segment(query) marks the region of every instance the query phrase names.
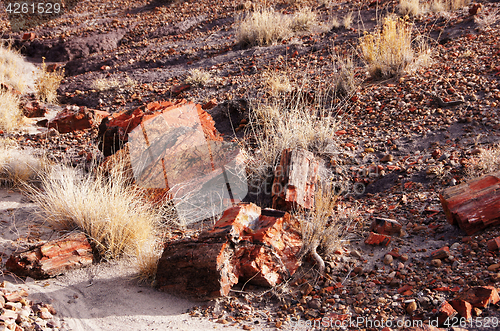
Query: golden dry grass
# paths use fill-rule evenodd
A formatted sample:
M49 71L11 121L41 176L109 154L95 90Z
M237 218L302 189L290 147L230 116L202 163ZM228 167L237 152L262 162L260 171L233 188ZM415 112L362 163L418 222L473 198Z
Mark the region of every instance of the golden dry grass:
M185 81L188 84L200 86L204 86L210 81L211 77L210 73L204 70L200 69L192 69L188 71L188 75Z
M23 115L20 106L20 102L19 97L10 92L4 91L0 91L0 130L4 131L9 132L13 131L17 129L25 123L26 119Z
M34 77L36 77L37 69L33 64L26 62L20 53L8 47L0 46L0 82L4 83L12 87L22 93L32 90L35 85Z
M256 46L254 45L265 46L278 42L290 36L292 32L290 28L290 18L269 8L250 13L238 21L237 33L239 42L245 45Z
M301 32L308 31L312 28L318 24L317 17L316 13L309 8L305 7L295 13L290 23L290 27L292 31L297 32Z
M428 60L430 51L422 36L413 37L412 25L407 20L388 16L383 21L382 27L375 30L374 32L367 34L360 38L360 46L362 55L367 64L369 72L373 78L386 78L400 75L409 70L422 65Z
M462 8L470 4L471 0L435 0L430 4L430 9L434 12L439 12L454 11Z
M57 90L60 84L64 77L64 69L51 72L47 71L47 67L43 57L42 67L38 74L35 86L37 91L37 95L42 102L46 102L53 103L57 102Z
M400 0L400 2L398 6L399 12L403 16L407 15L411 17L418 16L422 14L425 10L424 11L425 6L419 2L421 1L419 0Z
M124 169L124 164L118 163L106 172L97 169L92 174L85 174L73 168L62 166L54 167L49 171L41 176L41 189L31 188L30 193L32 199L40 208L40 213L48 223L56 228L68 230L78 228L86 232L93 241L97 250L104 258L116 258L124 255L136 257L139 277L144 279L153 277L156 269L156 264L161 253L162 224L160 211L154 208L143 197L142 191L129 185L130 179Z
M264 75L265 79L265 83L273 95L289 92L292 90L292 85L289 79L285 73L281 72L269 71Z
M466 174L468 178L472 178L479 177L486 174L491 172L500 171L500 143L485 149L480 149L480 153L476 156L471 159L471 163L466 169Z
M129 86L133 86L135 83L135 81L129 77L125 77L127 78L123 81L121 81L115 78L99 78L95 80L92 84L92 89L102 92L105 91L113 90L119 88Z
M10 186L18 187L22 187L29 182L35 180L40 172L46 167L47 163L43 159L35 157L28 151L20 149L16 142L8 139L0 139L0 183Z
M338 202L338 197L334 195L333 190L329 187L320 187L316 190L314 204L312 210L301 210L295 214L301 225L301 230L303 245L301 256L311 254L319 266L320 275L325 271L324 258L331 256L337 250L341 247L341 241L347 229L358 215L355 209L348 208Z

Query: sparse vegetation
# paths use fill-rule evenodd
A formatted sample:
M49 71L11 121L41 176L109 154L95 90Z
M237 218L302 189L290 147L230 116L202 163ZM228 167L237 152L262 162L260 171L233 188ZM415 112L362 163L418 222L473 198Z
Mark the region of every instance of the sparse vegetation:
M325 266L323 258L332 255L334 251L341 247L341 241L342 237L352 222L358 216L355 210L344 206L338 202L338 197L334 195L331 188L327 187L323 188L319 187L316 191L313 209L309 211L301 211L295 215L300 222L303 242L302 257L310 253L318 265L320 275L324 274Z
M14 141L6 139L0 139L0 183L9 186L16 186L20 187L37 178L38 175L44 168L46 164L43 160L34 156L29 152L25 150L21 150Z
M352 12L349 12L344 18L342 24L346 29L350 29L353 22L353 16Z
M466 169L466 173L469 178L479 177L483 175L491 172L500 171L500 144L496 144L486 149L479 149L479 154L471 159L471 163Z
M418 16L423 13L423 6L420 2L420 0L400 0L399 7L398 5L399 11L399 13L403 16L407 15L411 17Z
M309 8L305 7L298 11L293 17L291 24L291 30L295 32L309 31L313 26L317 25L317 18L316 13Z
M253 46L255 45L264 46L272 44L287 38L291 34L290 25L290 17L286 16L271 9L264 9L250 13L238 22L237 35L238 33L238 40L243 44Z
M265 75L266 84L269 88L272 94L274 95L282 93L289 92L292 90L292 86L289 79L286 74L287 73L275 72L269 72L269 73Z
M132 86L136 83L131 78L127 77L126 78L123 82L115 78L100 78L95 80L92 85L92 88L96 90L101 92L113 90L122 87L128 86Z
M386 78L400 75L410 69L424 64L429 54L429 48L420 35L413 39L412 32L412 25L406 20L389 16L384 19L382 27L373 32L364 36L360 40L360 46L362 55L366 62L371 76L375 78ZM419 45L417 47L413 46L415 44Z
M200 69L190 69L187 77L185 81L188 84L201 86L205 86L209 81L211 77L210 73L204 70Z
M37 70L35 66L30 63L26 62L20 53L8 47L0 46L0 82L6 84L22 93L32 90L35 85L34 77L36 77Z
M52 72L47 71L47 67L45 63L45 58L43 58L42 66L37 77L36 84L35 85L39 99L43 102L53 103L57 101L57 90L61 82L64 77L64 69L60 70L56 70Z
M49 171L41 176L41 189L31 188L31 197L40 207L41 213L48 223L56 228L69 230L79 228L84 231L92 238L96 248L104 258L115 258L125 254L137 257L140 277L147 278L153 275L158 258L161 233L161 217L160 212L143 199L142 191L129 185L129 178L126 174L123 163L117 163L106 174L101 170L97 169L91 174L85 174L73 168L62 166L54 167Z
M434 12L454 11L457 10L466 6L470 3L470 0L434 0L431 5L430 9Z
M12 131L18 128L24 123L25 119L20 108L19 99L17 96L10 92L4 91L0 91L0 130L8 132Z

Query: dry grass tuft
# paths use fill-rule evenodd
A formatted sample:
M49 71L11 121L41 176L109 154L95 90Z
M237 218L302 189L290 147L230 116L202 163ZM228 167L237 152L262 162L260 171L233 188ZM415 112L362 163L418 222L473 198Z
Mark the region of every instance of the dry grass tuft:
M272 9L267 8L249 14L238 22L237 34L239 42L245 45L256 46L254 45L265 46L278 42L286 38L291 35L290 24L290 18L280 13L276 12Z
M136 82L127 76L126 78L123 82L115 78L100 78L95 80L92 84L92 89L94 89L101 92L106 91L112 90L127 86L133 86Z
M399 10L399 13L404 16L407 15L411 17L415 17L421 15L425 10L424 11L424 7L420 2L420 0L400 0L400 2L398 6Z
M189 70L188 75L185 81L185 83L193 85L201 86L205 86L210 80L212 75L208 72L204 70L198 69L193 69Z
M475 157L471 159L471 164L466 169L466 174L468 178L476 178L491 172L500 171L500 143L495 145L494 145L487 149L480 149L480 153Z
M248 132L257 145L257 149L254 153L250 153L249 163L250 177L257 180L263 180L276 164L284 148L302 148L312 151L327 151L327 146L334 143L333 133L337 125L336 113L330 108L324 106L318 96L312 103L306 101L308 94L304 91L299 91L294 94L292 100L286 101L279 97L268 104L257 104L249 114L249 121Z
M15 142L11 140L3 139L0 142L0 183L10 186L21 187L29 182L34 181L46 166L46 162L41 159L34 156L29 152L25 150L21 150Z
M462 8L470 4L471 0L434 0L431 4L430 9L434 12L439 12L454 11Z
M266 85L270 90L272 95L275 95L292 91L292 85L289 79L286 74L287 73L277 72L272 71L265 74L265 81Z
M12 87L22 93L32 90L35 85L34 77L36 77L37 68L33 64L26 62L20 53L8 47L0 46L0 82L4 83Z
M20 102L18 97L10 92L6 92L0 91L0 130L10 132L18 128L24 124L25 119L20 108Z
M135 256L137 259L140 278L149 278L154 276L160 252L160 243L162 235L161 217L160 212L143 199L142 191L129 185L130 179L126 174L123 163L117 163L106 174L98 169L91 174L84 174L76 169L63 166L54 167L41 177L41 189L31 188L31 199L38 204L42 215L50 225L62 229L68 229L80 228L92 238L96 248L104 258L116 258L123 255Z
M43 57L42 67L38 75L35 85L39 99L43 102L53 103L57 102L57 90L60 84L64 77L64 69L52 72L48 72L45 62Z
M317 16L315 12L314 12L309 8L305 7L296 12L291 21L290 26L291 30L295 32L300 32L309 31L310 29L318 24L317 20Z
M363 57L367 63L370 74L374 78L387 78L400 75L410 69L424 64L430 52L429 48L421 35L413 39L412 34L412 25L406 20L389 16L384 19L382 27L370 34L367 34L360 39L360 46ZM415 48L413 44L417 45Z
M332 189L327 187L325 188L320 187L316 190L314 205L312 209L308 211L303 210L298 212L296 216L300 222L303 243L302 256L311 254L319 266L319 273L323 275L325 267L323 258L330 256L341 247L341 240L346 232L346 230L357 216L357 211L346 207L338 203L337 196L334 195Z
M342 24L346 29L350 29L353 22L353 14L354 13L350 12L344 17Z

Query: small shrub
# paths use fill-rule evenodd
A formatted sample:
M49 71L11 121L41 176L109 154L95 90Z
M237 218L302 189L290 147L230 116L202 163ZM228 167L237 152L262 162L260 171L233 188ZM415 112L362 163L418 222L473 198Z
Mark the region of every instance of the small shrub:
M344 17L342 25L347 29L350 29L353 22L353 16L352 12L350 12Z
M481 149L479 155L471 159L471 163L466 169L466 173L467 177L472 178L479 177L486 174L491 172L500 171L500 144L497 144L487 149Z
M57 101L57 90L61 82L64 77L64 69L52 72L48 72L45 62L43 57L42 67L38 75L35 86L40 100L43 102L53 103Z
M323 258L330 256L341 246L341 240L352 222L357 216L357 211L340 204L330 188L326 187L325 188L319 187L316 192L313 208L309 211L301 210L296 216L300 222L303 244L303 248L301 253L302 257L310 253L319 266L320 275L324 273L325 266Z
M470 0L434 0L431 5L431 10L434 12L440 12L453 11L457 10L466 6L470 3Z
M210 81L211 77L210 73L205 71L205 70L196 69L192 69L188 71L188 76L185 81L188 84L202 86L204 86Z
M412 27L410 23L403 19L397 19L390 16L384 19L382 27L371 34L367 34L360 39L360 46L363 57L367 63L371 76L375 78L386 78L399 75L408 70L412 64L415 66L425 64L424 58L429 55L429 48L421 37L412 40ZM412 43L418 44L415 51Z
M423 12L423 8L421 2L420 4L420 0L400 0L399 6L399 12L402 16L406 16L407 15L411 17L418 16Z
M271 91L272 94L274 95L282 93L289 92L292 90L292 86L290 82L290 81L286 75L286 73L271 72L266 75L265 80L266 85L268 86Z
M35 85L35 80L37 69L33 64L26 62L19 52L13 50L9 47L0 46L0 82L4 83L12 87L22 93L33 89Z
M46 164L42 159L34 156L29 152L25 150L21 150L15 142L3 138L0 142L0 183L10 186L16 186L20 187L31 181L35 180Z
M237 33L239 42L245 45L256 46L254 45L265 46L278 42L286 38L291 35L290 24L290 18L280 13L275 12L273 9L263 9L249 14L238 22Z
M317 24L317 18L316 13L309 8L303 8L294 15L290 26L292 31L297 32L309 31L311 28Z
M121 81L115 78L100 78L95 80L92 85L92 89L94 89L101 92L106 91L117 89L123 87L129 86L133 86L135 83L135 81L128 77L123 81Z
M0 91L0 130L10 132L18 128L24 124L25 119L20 108L20 102L17 96L10 92Z

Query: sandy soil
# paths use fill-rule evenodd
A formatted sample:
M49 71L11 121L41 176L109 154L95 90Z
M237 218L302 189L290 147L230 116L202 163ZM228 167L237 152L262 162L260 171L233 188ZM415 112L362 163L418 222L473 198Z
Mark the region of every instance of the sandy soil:
M236 330L237 328L214 323L207 320L192 317L187 314L188 309L201 303L178 298L156 290L147 284L139 284L134 277L133 261L124 259L96 264L88 268L72 271L52 279L37 281L29 278L24 280L5 274L0 279L17 285L13 287L25 289L29 294L29 298L35 302L49 303L53 305L61 322L61 330L68 329L77 331L102 330L182 330ZM5 189L0 189L0 245L4 262L15 251L40 241L56 237L56 232L44 226L42 222L33 215L34 205L19 193Z

